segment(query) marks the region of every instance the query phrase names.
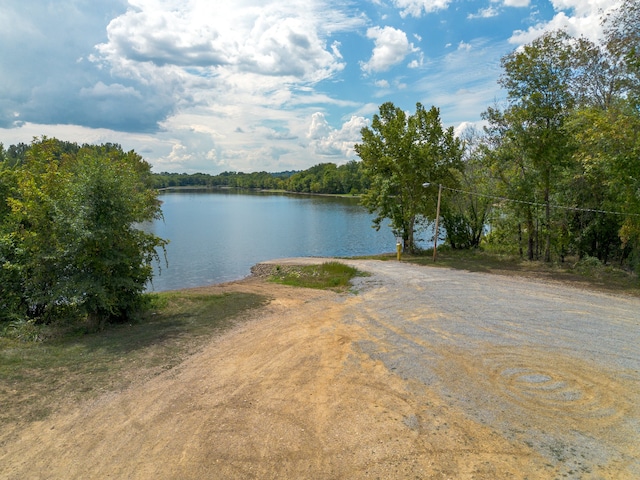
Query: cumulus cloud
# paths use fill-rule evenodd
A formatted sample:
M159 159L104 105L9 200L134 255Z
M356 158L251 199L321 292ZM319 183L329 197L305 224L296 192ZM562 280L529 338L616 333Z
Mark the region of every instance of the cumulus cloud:
M349 15L339 8L328 8L324 1L304 0L277 1L243 0L222 3L205 0L133 0L119 2L96 0L88 3L69 0L48 3L47 8L30 8L18 0L6 0L0 20L0 42L3 46L1 55L3 67L0 71L0 127L10 127L24 122L70 124L143 132L158 131L163 120L177 111L217 102L231 94L250 99L260 94L262 102L280 106L289 101L296 86L311 84L330 78L344 68L339 42L330 40L330 34L362 25L364 18Z
M454 125L470 120L469 112L483 112L494 101L498 101L503 94L496 80L500 76L501 70L500 59L504 52L504 45L496 45L484 39L477 39L468 44L461 42L455 50L440 58L434 59L426 70L416 88L423 92L419 100L424 106L434 105L440 108L443 121ZM482 68L469 68L469 65L482 65Z
M525 30L516 30L509 40L511 44L522 45L531 42L546 32L562 29L574 37L584 36L596 42L602 36L601 18L608 12L620 6L621 1L601 0L550 0L557 14L549 21L537 24Z
M452 0L393 0L394 5L401 10L401 16L404 17L409 16L418 17L422 16L423 11L427 14L438 10L447 9Z
M167 157L167 160L169 163L183 165L192 159L192 155L187 147L180 143L173 144L173 146L171 151Z
M496 80L500 73L499 58L512 47L506 44L509 26L487 32L489 22L475 21L479 39L457 30L466 18L489 17L511 6L509 21L521 28L544 15L546 21L511 36L512 43L528 42L543 31L563 25L573 33L599 30L599 9L607 10L613 0L551 0L556 15L520 8L535 4L529 0L493 0L475 3L446 0L242 0L219 2L208 0L37 0L38 8L23 0L3 0L0 20L0 140L7 146L42 134L82 142L114 142L136 150L153 163L155 171L218 172L224 169L240 171L303 169L327 159L338 163L354 157L353 144L360 140L360 129L378 108L378 100L405 106L419 102L440 107L445 121L457 123L477 117L500 92ZM429 44L429 56L417 47L423 43ZM449 42L447 50L438 50L438 41ZM455 31L434 41L437 32ZM402 16L390 14L390 5ZM430 16L423 21L407 18ZM366 29L383 19L381 26Z
M19 125L23 122L68 124L73 123L95 127L116 125L119 121L115 116L102 117L112 113L101 104L102 99L94 97L80 97L81 90L112 83L108 72L96 71L91 64L83 60L91 51L94 45L103 40L108 15L125 7L106 0L97 0L89 6L67 1L50 2L45 6L34 6L18 0L4 0L0 17L0 64L0 126L9 127L14 125L15 118L20 118ZM153 111L154 105L147 105L138 97L136 105L148 115ZM143 130L149 126L145 118L135 120L136 125Z
M343 68L338 43L326 44L327 30L319 20L314 3L308 0L294 0L290 2L271 2L245 1L224 3L199 0L186 0L180 8L172 8L172 0L147 0L137 2L137 6L111 21L108 27L108 41L97 46L100 57L124 70L137 68L139 63L150 63L159 67L170 65L193 69L202 75L215 74L223 67L235 72L247 72L269 76L290 76L302 80L317 81L330 76ZM348 23L334 12L338 25Z
M307 136L310 140L310 146L316 154L327 156L340 156L348 158L355 156L354 145L361 140L361 129L368 125L368 121L364 118L360 116L353 116L338 129L332 128L327 121L324 114L320 112L315 112L312 116Z
M375 26L367 30L367 37L374 40L375 45L370 59L366 62L361 62L361 69L367 73L382 72L389 70L393 66L402 62L409 54L418 50L409 42L405 32L390 26L380 27Z
M84 87L80 89L80 96L84 98L104 98L127 97L141 98L141 93L132 87L127 87L118 83L107 85L100 81L92 87Z
M317 112L312 115L307 137L312 140L319 140L327 136L331 133L332 129L326 119L324 114L320 112Z
M479 132L482 131L482 126L483 128L485 122L470 122L466 121L461 123L454 127L454 134L459 138L466 138Z

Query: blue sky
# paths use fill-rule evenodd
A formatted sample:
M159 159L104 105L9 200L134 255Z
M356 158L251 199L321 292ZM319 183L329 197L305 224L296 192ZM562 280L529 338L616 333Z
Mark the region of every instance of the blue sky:
M81 143L115 142L142 155L157 171L204 173L300 170L324 162L344 163L356 158L352 148L379 105L387 101L413 112L416 102L440 108L443 123L460 131L471 125L480 126L481 112L505 98L497 83L501 57L549 30L564 28L571 34L599 38L601 14L619 3L612 0L226 0L3 0L0 10L0 141L6 146L44 135Z

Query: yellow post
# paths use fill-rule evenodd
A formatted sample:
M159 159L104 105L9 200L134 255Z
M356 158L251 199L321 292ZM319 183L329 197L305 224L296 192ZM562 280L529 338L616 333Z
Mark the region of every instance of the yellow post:
M397 243L396 247L397 253L397 260L400 261L401 259L402 251L402 247L401 243Z

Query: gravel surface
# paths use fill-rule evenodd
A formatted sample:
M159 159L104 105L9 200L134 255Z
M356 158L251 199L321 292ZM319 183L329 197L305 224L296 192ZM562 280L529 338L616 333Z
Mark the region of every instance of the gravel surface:
M526 280L406 265L401 270L393 263L371 263L358 266L377 275L358 283L366 300L367 317L360 317L375 340L360 343L360 348L406 379L412 379L433 387L476 420L499 429L503 436L526 443L553 462L563 464L559 473L579 477L593 469L594 465L611 463L623 466L619 474L640 479L640 462L635 447L630 451L611 439L632 445L640 441L638 409L640 374L640 302L635 298L618 297ZM618 396L626 383L631 390Z
M640 299L579 289L559 283L420 266L389 261L352 261L347 263L374 275L356 279L355 285L361 298L344 319L366 330L370 337L357 343L359 349L405 380L436 391L452 406L462 410L473 420L498 430L505 439L530 446L556 468L556 474L564 478L584 478L595 471L610 473L611 478L640 478L640 409ZM420 429L421 413L405 419L408 426Z

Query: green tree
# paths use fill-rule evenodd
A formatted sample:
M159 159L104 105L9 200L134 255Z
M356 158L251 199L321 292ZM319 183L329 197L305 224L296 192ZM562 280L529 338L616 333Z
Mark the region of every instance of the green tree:
M453 172L462 168L462 142L455 137L452 127L444 130L440 118L439 111L435 106L428 110L417 102L415 114L409 115L388 101L380 106L379 113L373 116L372 125L361 130L362 143L354 145L356 152L361 159L364 172L370 182L370 187L361 200L371 213L377 213L373 224L377 229L385 218L390 219L392 228L402 236L404 251L416 252L415 230L422 219L435 218L435 195L428 195L423 186L425 182L455 186L456 177Z
M575 112L568 125L576 144L575 157L578 167L567 183L567 197L576 199L575 203L594 211L576 212L574 216L577 231L576 237L579 253L596 257L605 262L614 255L622 260L632 252L639 257L640 237L640 143L640 112L627 101L621 99L606 110L593 107L581 109ZM598 213L596 211L616 211L623 215Z
M462 139L464 144L463 169L455 172L460 191L455 193L442 207L442 220L449 245L453 248L479 248L486 227L491 207L494 202L495 188L495 182L486 172L485 158L482 154L482 139L477 131L471 130L466 132Z
M0 321L13 320L18 320L22 299L21 264L17 261L20 253L16 247L15 231L11 217L11 208L9 200L15 193L17 186L17 181L14 169L9 166L9 161L4 155L0 155L0 287ZM0 153L4 153L4 149L0 148Z
M70 294L81 295L77 300L94 324L98 326L111 319L127 318L137 307L146 284L152 277L152 262L159 260L156 248L164 246L164 241L137 228L138 223L160 218L161 214L155 191L150 188L149 164L134 152L125 153L118 147L98 148L85 146L80 151L71 169L73 175L69 187L67 201L75 213L64 230L75 238L65 252L67 265L72 265L68 285L71 289Z
M16 188L7 200L12 212L7 218L7 225L12 240L11 245L14 249L11 255L14 265L19 267L21 278L21 304L24 310L21 314L47 321L51 319L65 302L63 288L66 273L60 270L65 265L61 261L63 228L59 219L68 212L63 205L70 173L63 168L68 164L69 156L65 151L71 150L72 145L66 145L54 139L44 138L40 141L34 141L15 170Z
M20 303L22 310L14 313L30 316L44 322L55 322L63 312L86 316L96 328L108 321L127 317L137 308L145 285L152 275L151 261L159 260L156 248L164 246L164 241L137 228L137 224L161 216L160 204L152 187L150 165L133 152L124 153L118 145L86 146L80 147L53 139L34 140L27 153L25 163L15 169L16 186L6 200L11 210L3 223L6 250L20 276Z
M581 210L565 213L569 245L579 255L596 257L605 262L616 259L623 263L628 257L638 257L638 180L638 134L640 130L638 108L640 97L640 7L637 2L623 1L621 7L603 19L605 37L600 44L594 44L582 38L574 42L572 53L575 73L573 86L578 102L567 123L567 130L574 144L573 166L565 172L561 197L561 204L581 206ZM598 213L601 211L616 211L624 215Z
M564 128L565 120L572 110L575 100L571 88L574 71L571 62L571 51L567 34L563 32L553 32L546 34L503 58L502 65L504 72L499 81L502 87L506 89L508 105L504 112L494 109L486 111L483 117L491 123L488 132L499 135L493 142L498 149L493 158L503 163L496 168L501 171L502 178L508 182L510 195L521 202L544 203L543 229L545 262L551 260L551 244L554 231L551 214L551 201L559 182L559 173L569 160L571 143ZM528 257L533 260L534 213L530 205L524 208L529 235Z
M619 8L613 11L609 16L604 19L605 47L610 59L610 63L615 65L620 74L619 81L621 87L630 101L637 107L640 103L640 4L635 0L623 0Z
M368 183L362 171L362 162L352 160L338 167L339 178L341 187L341 193L348 194L357 195L368 189Z

